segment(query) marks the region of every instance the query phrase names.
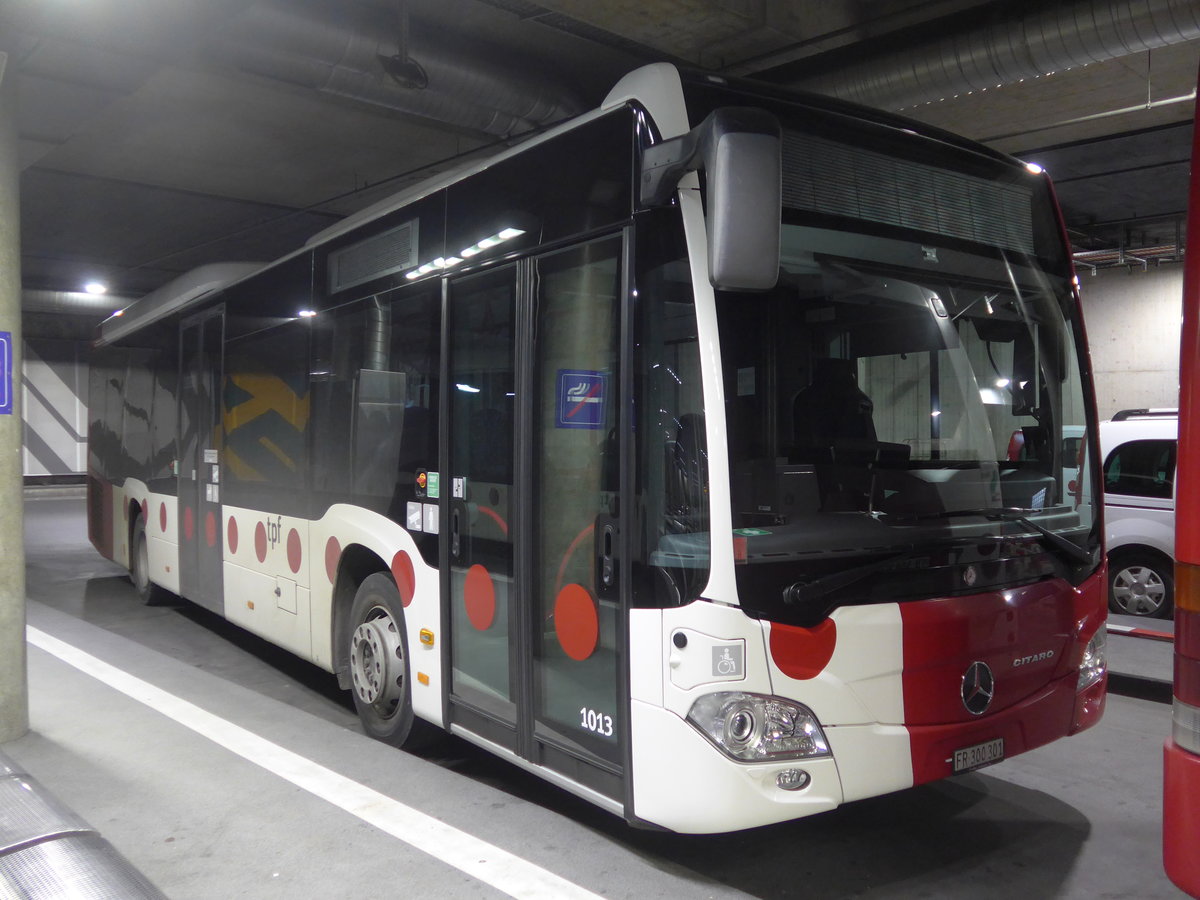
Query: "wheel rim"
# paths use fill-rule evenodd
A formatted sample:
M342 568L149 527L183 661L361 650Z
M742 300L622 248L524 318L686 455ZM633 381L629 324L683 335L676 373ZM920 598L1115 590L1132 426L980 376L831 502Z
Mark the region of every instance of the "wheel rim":
M1166 586L1162 578L1154 569L1143 566L1129 566L1119 571L1113 578L1112 587L1113 600L1123 610L1132 615L1152 615L1162 607L1166 596Z
M403 653L396 624L390 613L382 607L376 606L369 610L364 620L354 631L351 642L350 663L353 687L360 702L377 708L383 715L390 715L398 705L403 693Z

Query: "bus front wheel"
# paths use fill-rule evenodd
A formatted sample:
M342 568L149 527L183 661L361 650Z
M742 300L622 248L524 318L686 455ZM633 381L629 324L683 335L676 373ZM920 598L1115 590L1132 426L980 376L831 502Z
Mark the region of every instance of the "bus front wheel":
M351 688L355 706L365 731L369 736L395 746L411 749L427 746L438 733L434 726L415 717L412 710L406 637L402 603L396 585L386 573L375 573L364 579L356 593L351 609L348 654Z

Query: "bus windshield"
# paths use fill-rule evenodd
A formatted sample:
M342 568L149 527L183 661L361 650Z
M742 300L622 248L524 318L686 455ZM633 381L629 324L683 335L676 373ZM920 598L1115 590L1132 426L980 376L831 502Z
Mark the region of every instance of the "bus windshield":
M1075 303L1067 273L1048 271L1028 249L952 239L923 228L884 227L784 208L780 283L768 294L718 293L735 549L741 603L754 615L811 625L841 605L977 593L1059 576L1077 584L1097 567L1099 540L1089 462L1078 453L1086 422L1083 383L1072 318Z

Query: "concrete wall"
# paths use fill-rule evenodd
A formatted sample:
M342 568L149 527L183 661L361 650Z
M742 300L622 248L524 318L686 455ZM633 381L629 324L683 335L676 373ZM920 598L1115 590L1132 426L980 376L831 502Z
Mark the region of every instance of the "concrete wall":
M24 403L22 407L23 425L22 467L24 476L65 476L83 474L86 470L87 403L88 381L87 346L81 342L65 340L51 340L28 337L24 343L24 361L21 382Z
M1120 409L1146 407L1176 407L1178 402L1179 350L1183 265L1165 264L1148 270L1117 268L1099 271L1094 277L1083 268L1080 277L1085 322L1095 374L1098 410L1101 418L1106 419Z

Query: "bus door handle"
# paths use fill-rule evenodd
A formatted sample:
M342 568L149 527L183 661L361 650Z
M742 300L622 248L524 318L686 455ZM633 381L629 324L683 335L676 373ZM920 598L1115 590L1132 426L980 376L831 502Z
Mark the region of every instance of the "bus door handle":
M452 558L456 560L460 558L461 554L461 542L462 534L461 530L462 514L462 510L460 504L453 504L451 510L450 533L450 554Z
M616 562L618 542L618 531L616 523L607 516L601 516L596 523L597 586L599 594L609 594L617 588L617 566Z

